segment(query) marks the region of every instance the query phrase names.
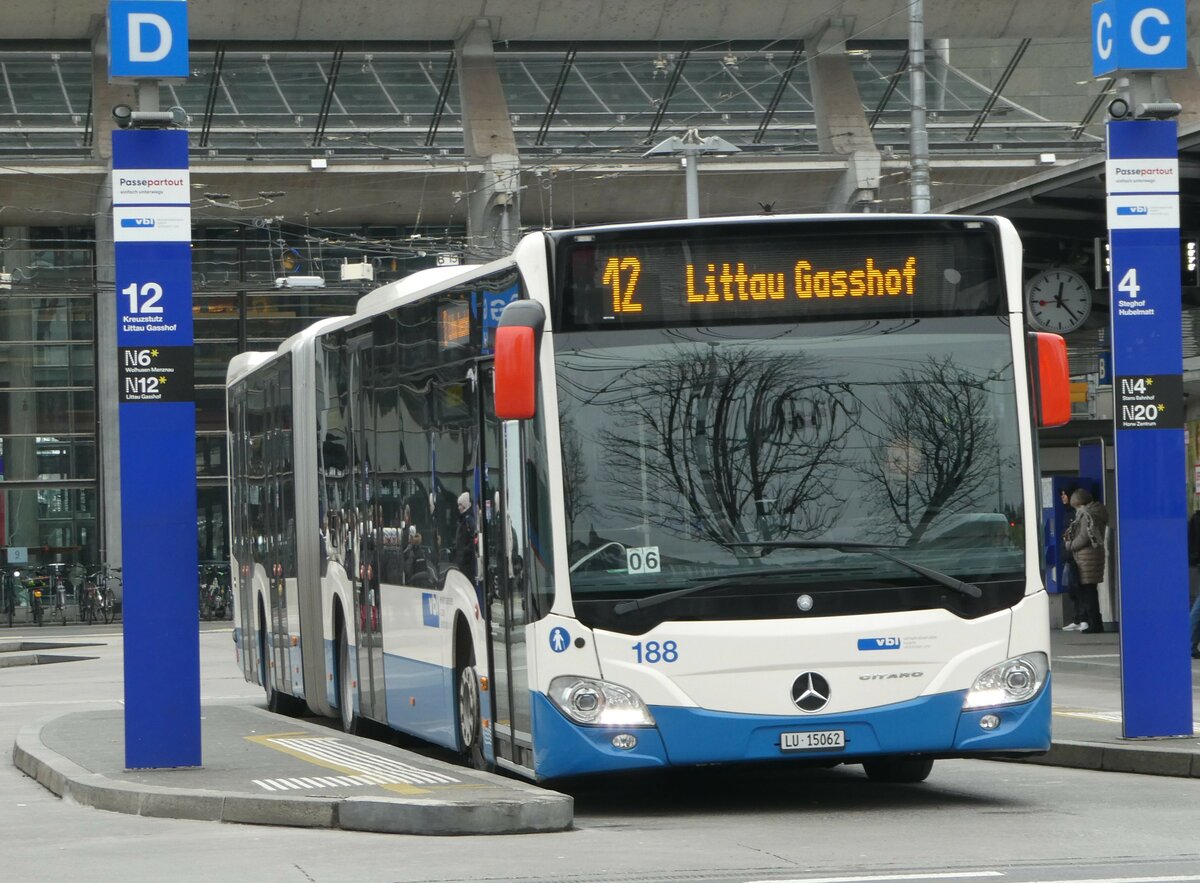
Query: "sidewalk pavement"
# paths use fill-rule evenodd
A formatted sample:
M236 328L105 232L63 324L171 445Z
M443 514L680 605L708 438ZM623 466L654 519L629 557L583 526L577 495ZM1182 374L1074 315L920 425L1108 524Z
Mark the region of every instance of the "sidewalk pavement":
M431 835L532 833L569 829L573 823L573 798L535 785L441 761L382 742L343 733L315 720L283 717L251 704L205 706L202 710L202 767L161 770L126 770L124 760L124 712L120 709L71 713L20 730L14 748L14 765L55 794L94 808L139 815L288 826Z
M1200 778L1200 736L1145 739L1127 739L1122 737L1119 635L1111 631L1100 634L1054 631L1051 640L1053 707L1053 742L1051 752L1027 762L1086 769ZM1193 731L1200 734L1200 661L1192 660Z
M443 762L382 742L348 735L316 721L278 716L252 704L205 706L202 721L203 767L186 769L133 771L124 769L124 722L122 710L70 713L20 730L14 748L14 765L55 793L100 809L151 816L412 834L526 833L566 830L573 824L573 798L528 783ZM1128 740L1121 736L1118 635L1053 632L1052 643L1054 732L1051 752L1028 762L1087 769L1200 778L1200 737ZM1193 681L1194 709L1200 693Z

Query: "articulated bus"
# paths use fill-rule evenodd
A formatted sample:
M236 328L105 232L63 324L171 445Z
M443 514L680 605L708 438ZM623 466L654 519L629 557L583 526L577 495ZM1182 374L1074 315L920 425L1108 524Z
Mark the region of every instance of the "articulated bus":
M263 684L271 708L337 717L348 731L369 720L460 752L467 762L542 779L642 768L778 760L821 765L860 764L872 780L922 782L936 758L1017 756L1047 751L1051 740L1048 600L1040 576L1035 426L1064 424L1070 411L1063 338L1027 333L1022 316L1020 240L1003 217L871 216L762 216L532 232L506 258L484 265L425 270L364 295L352 316L322 320L270 352L236 356L228 372L232 553L238 657L246 679Z

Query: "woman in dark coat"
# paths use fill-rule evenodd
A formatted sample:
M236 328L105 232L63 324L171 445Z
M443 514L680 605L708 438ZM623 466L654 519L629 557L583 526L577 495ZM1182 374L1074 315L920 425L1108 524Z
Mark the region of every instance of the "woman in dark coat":
M1099 606L1098 585L1104 579L1105 561L1105 533L1108 522L1108 514L1103 505L1093 499L1087 490L1080 488L1071 493L1070 504L1075 510L1075 517L1064 534L1064 541L1070 550L1078 568L1080 609L1076 611L1077 624L1064 630L1098 633L1103 631L1103 624Z

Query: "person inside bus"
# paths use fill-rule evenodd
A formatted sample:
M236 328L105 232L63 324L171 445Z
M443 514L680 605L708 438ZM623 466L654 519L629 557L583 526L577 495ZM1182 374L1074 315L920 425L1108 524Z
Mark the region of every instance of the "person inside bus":
M1105 559L1105 533L1108 522L1108 515L1104 506L1093 498L1087 490L1079 488L1072 492L1068 501L1075 511L1075 517L1062 536L1078 567L1080 605L1076 612L1079 622L1063 630L1097 633L1104 631L1099 607L1098 584L1104 579Z
M476 526L470 493L465 491L457 497L458 520L454 548L454 563L473 583L476 578Z
M424 543L422 536L415 525L410 525L407 530L407 538L402 554L404 584L419 587L430 587L435 583L431 577L430 550Z

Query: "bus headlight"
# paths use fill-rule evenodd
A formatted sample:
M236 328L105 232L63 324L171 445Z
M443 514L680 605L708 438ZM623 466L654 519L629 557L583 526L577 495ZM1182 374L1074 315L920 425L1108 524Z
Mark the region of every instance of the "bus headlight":
M964 699L963 709L974 709L1023 703L1037 695L1044 685L1049 669L1048 656L1041 651L1014 657L987 669L978 676Z
M552 679L548 695L556 706L574 722L585 725L630 727L654 726L654 719L643 701L632 691L619 685L604 681L576 676L562 676Z

